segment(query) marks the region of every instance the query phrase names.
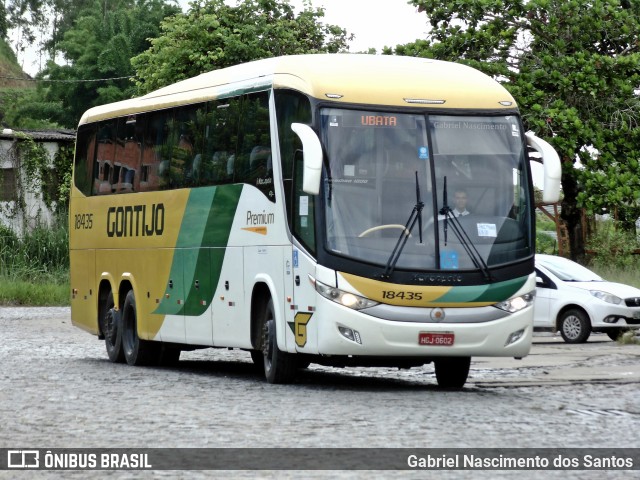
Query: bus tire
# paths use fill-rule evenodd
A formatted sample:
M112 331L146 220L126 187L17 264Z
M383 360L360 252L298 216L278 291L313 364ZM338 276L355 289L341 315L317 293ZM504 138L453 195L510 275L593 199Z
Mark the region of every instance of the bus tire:
M263 351L259 350L251 350L250 353L251 358L254 365L257 371L262 372L264 371L264 355Z
M576 308L565 311L559 318L559 329L562 337L566 343L585 343L591 334L591 325L589 317L583 310Z
M275 315L274 311L273 300L270 298L266 305L263 313L264 343L263 355L265 376L268 383L277 384L281 384L290 383L295 376L297 368L295 356L279 350L277 344Z
M131 366L150 365L155 363L159 360L160 354L160 343L147 341L140 339L137 333L137 319L135 298L133 290L129 290L125 298L122 311L122 345L126 362Z
M434 361L436 378L438 383L438 386L442 388L461 389L467 381L470 365L471 357L444 357Z
M100 329L105 339L105 345L109 360L114 363L124 363L125 359L122 344L122 325L120 312L115 309L112 291L110 292L104 305L103 314L100 319Z

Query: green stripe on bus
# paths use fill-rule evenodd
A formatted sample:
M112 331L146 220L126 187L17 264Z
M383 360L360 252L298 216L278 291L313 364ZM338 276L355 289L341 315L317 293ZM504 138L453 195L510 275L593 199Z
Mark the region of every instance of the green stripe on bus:
M469 286L463 286L455 287L436 300L439 302L449 302L453 303L472 302L485 302L496 303L511 297L514 294L524 285L528 277L523 277L487 285Z
M243 185L239 184L195 189L191 190L178 236L174 257L169 278L176 284L180 282L186 290L182 299L179 290L167 287L165 294L154 314L164 314L198 316L205 312L212 300L218 283L229 237ZM194 288L197 280L199 288Z

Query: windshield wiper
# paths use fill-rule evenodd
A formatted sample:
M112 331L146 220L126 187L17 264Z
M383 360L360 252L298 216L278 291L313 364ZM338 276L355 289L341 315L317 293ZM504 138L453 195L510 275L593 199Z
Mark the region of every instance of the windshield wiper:
M421 199L418 176L418 171L415 172L416 186L416 203L404 227L388 260L384 271L381 276L382 279L388 279L392 274L399 258L414 227L416 222L418 222L419 228L419 240L421 245L423 243L422 232L422 212L424 205Z
M444 177L443 200L443 206L438 213L444 216L444 222L443 226L444 236L444 245L447 246L447 240L449 221L451 219L451 228L453 232L469 257L470 257L476 268L480 269L486 279L491 282L490 271L487 264L482 257L458 219L453 213L452 209L449 207L447 197L447 176Z

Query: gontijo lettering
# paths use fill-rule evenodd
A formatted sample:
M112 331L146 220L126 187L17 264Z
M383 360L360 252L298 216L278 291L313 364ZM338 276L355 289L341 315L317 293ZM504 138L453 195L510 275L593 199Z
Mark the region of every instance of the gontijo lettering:
M162 202L148 206L143 204L139 205L112 207L108 207L107 218L107 233L108 237L159 236L163 234L165 222L165 208Z

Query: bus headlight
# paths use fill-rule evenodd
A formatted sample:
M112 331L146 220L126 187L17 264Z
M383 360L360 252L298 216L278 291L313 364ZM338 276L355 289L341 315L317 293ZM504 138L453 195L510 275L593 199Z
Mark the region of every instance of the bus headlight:
M324 297L351 309L359 310L377 305L379 303L364 297L347 292L346 292L334 287L331 287L314 279L312 281L314 284L317 292Z
M506 311L510 313L514 313L519 311L533 304L535 294L535 290L517 297L514 297L505 301L493 305L498 308Z

